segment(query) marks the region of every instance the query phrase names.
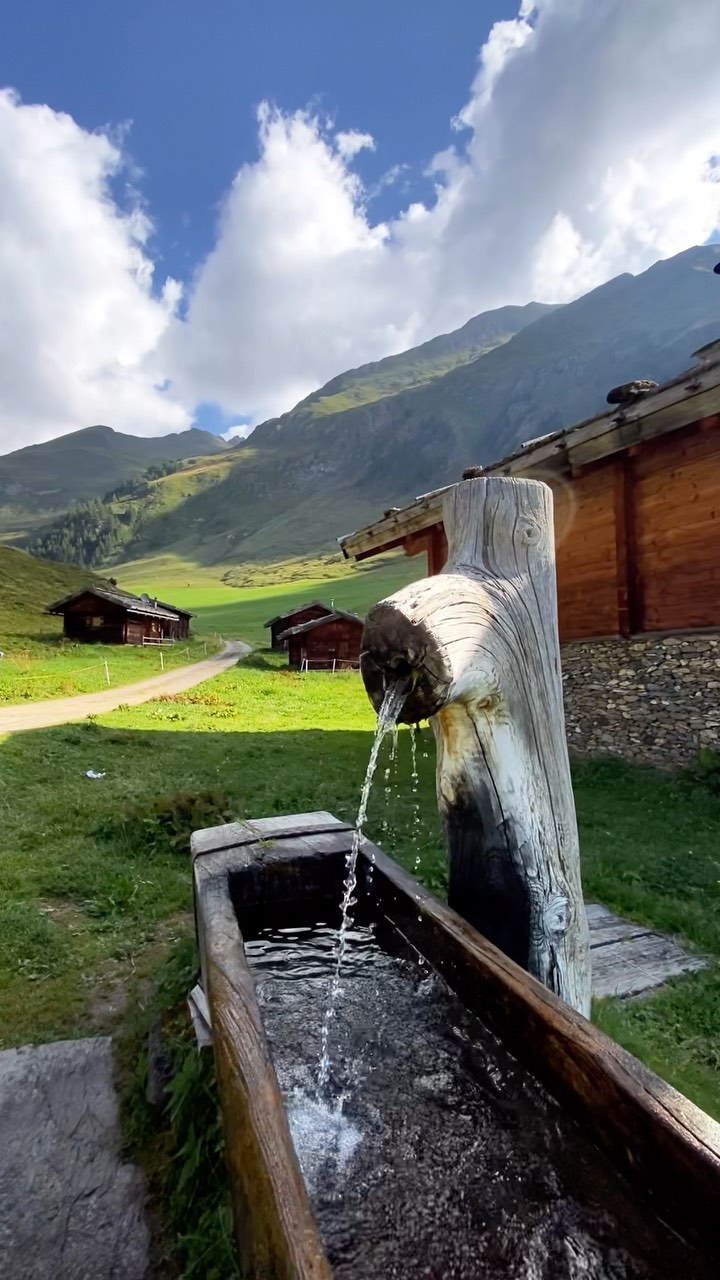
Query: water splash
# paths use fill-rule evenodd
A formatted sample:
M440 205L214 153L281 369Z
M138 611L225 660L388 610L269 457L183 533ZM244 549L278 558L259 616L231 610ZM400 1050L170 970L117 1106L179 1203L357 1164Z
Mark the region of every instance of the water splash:
M354 894L357 883L357 861L360 848L372 784L382 743L386 735L396 724L406 693L402 688L393 685L387 688L378 716L378 723L361 792L358 812L350 850L346 858L346 870L341 907L341 922L337 937L335 967L328 1004L323 1022L318 1080L318 1095L327 1086L330 1072L330 1042L331 1030L341 989L341 974L351 916L351 909L355 904Z
M291 1134L303 1175L312 1195L315 1190L315 1185L322 1172L331 1167L335 1178L341 1178L362 1140L362 1131L344 1116L342 1110L344 1096L333 1105L297 1089L286 1098L287 1115Z

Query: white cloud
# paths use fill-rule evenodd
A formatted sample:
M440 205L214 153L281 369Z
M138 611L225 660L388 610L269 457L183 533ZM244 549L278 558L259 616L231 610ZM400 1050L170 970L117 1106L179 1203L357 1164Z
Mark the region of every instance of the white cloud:
M430 167L436 186L432 204L413 203L392 222L374 225L368 213L368 196L351 167L360 134L336 135L310 113L285 114L265 106L260 114L260 159L241 169L225 201L215 249L197 274L186 321L173 323L164 345L183 398L216 399L228 411L260 417L279 413L336 372L406 347L463 322L473 313L508 302L569 299L624 270L636 271L708 237L719 222L719 188L707 166L720 149L720 83L715 52L720 45L720 9L715 0L698 0L690 22L673 0L537 0L524 0L516 20L496 23L481 51L470 99L458 114L459 137Z
M215 402L227 416L259 420L285 410L332 375L455 327L483 309L511 302L569 299L622 271L635 271L709 237L719 222L720 187L710 159L720 153L720 7L715 0L697 0L690 17L672 0L523 0L516 19L495 24L481 52L469 98L448 127L449 147L427 166L435 188L432 200L414 202L388 222L375 222L370 212L377 187L366 191L353 167L357 154L375 141L360 129L339 132L309 112L286 113L264 104L259 113L259 158L241 168L224 200L214 249L195 273L184 319L173 313L179 288L170 283L162 300L152 297L147 217L137 208L125 214L112 203L108 184L122 162L119 143L85 133L66 117L4 99L0 123L0 303L11 315L10 337L0 338L0 420L40 434L98 420L147 432L182 424L197 402Z
M182 429L190 420L185 410L154 389L161 376L147 364L177 304L180 286L168 279L159 299L152 295L153 265L146 248L152 224L138 203L123 212L111 198L110 183L122 170L120 139L83 131L70 117L41 106L24 106L10 91L0 91L0 452L98 422L144 434Z
M243 440L248 438L252 433L255 424L250 424L245 423L233 425L222 434L222 438L228 442L235 440Z
M363 149L375 150L375 140L371 134L355 130L338 132L335 137L336 148L341 157L347 161L351 160Z

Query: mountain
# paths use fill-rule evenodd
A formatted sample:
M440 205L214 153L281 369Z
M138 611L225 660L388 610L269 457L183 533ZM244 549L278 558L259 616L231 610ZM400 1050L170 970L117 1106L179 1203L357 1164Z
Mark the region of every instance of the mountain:
M611 386L640 377L663 382L689 366L692 352L720 333L720 283L711 270L720 257L720 245L691 249L636 276L625 274L560 308L505 308L476 318L462 329L408 352L339 376L285 415L265 423L222 457L222 474L217 459L206 464L205 480L179 501L156 501L152 510L126 509L121 516L133 528L121 555L129 559L168 550L204 563L274 560L335 549L335 539L377 515L383 509L459 477L465 466L495 460L524 441L602 411ZM181 485L183 471L156 486Z
M340 412L382 399L417 386L426 385L457 367L469 364L504 343L533 322L557 309L551 305L532 302L523 306L508 306L487 312L473 318L458 330L438 336L415 348L360 367L339 375L297 405L292 412L293 420Z
M107 426L97 425L39 444L29 446L0 457L0 534L27 532L52 516L66 511L73 502L99 497L121 482L140 476L153 464L176 461L227 450L225 442L210 433L196 429L154 438L142 438L117 432Z

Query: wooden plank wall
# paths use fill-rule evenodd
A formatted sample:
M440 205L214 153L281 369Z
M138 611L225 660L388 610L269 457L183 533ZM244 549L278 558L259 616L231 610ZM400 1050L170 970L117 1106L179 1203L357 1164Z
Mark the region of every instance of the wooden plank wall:
M720 424L717 419L708 419L691 427L642 444L632 458L637 574L641 595L637 630L656 631L720 626Z
M615 517L616 483L614 460L609 459L590 467L566 482L552 481L555 500L556 557L560 637L564 640L618 633L620 627Z
M544 477L554 491L559 625L561 641L608 636L720 627L720 415L646 441L581 468L568 478ZM440 572L448 553L441 525L435 525L405 539L406 554L427 552L429 574Z

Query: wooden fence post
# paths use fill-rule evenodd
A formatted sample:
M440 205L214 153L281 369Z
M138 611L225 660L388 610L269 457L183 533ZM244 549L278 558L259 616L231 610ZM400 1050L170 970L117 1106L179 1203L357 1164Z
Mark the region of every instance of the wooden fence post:
M444 500L443 521L450 549L443 573L411 585L375 606L366 620L361 667L368 694L378 708L388 681L403 680L408 690L401 718L409 723L431 717L437 743L437 794L450 854L449 903L472 925L568 1003L588 1017L591 997L588 931L581 888L577 829L565 734L559 652L551 490L539 481L483 476L450 488Z

